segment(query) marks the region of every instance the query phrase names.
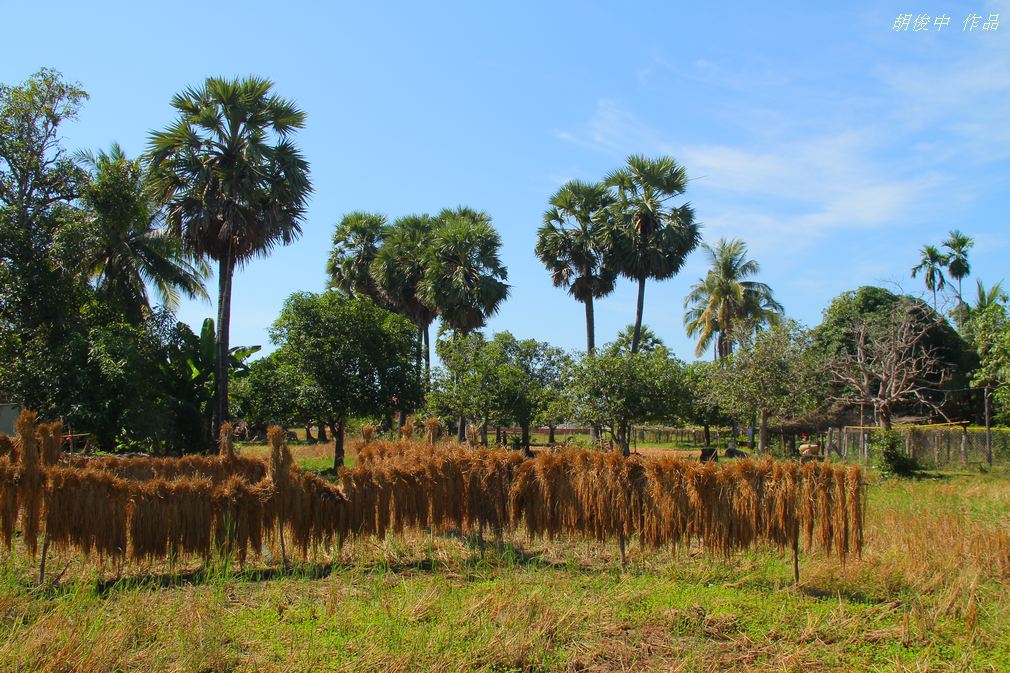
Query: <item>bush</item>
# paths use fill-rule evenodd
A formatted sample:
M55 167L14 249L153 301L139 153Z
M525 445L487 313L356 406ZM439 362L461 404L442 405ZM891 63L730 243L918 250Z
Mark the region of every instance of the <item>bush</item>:
M881 474L886 478L894 477L905 478L915 476L922 468L914 458L908 456L903 452L901 435L893 430L878 430L874 434L870 444L878 454L877 466Z

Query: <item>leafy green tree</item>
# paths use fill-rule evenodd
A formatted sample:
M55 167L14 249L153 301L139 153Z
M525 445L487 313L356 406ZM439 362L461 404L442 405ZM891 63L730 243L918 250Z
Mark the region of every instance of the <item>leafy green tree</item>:
M729 425L730 420L718 404L714 390L713 374L717 367L717 363L705 361L696 361L684 367L684 391L685 397L680 419L686 423L702 427L705 446L711 447L711 426Z
M720 239L713 247L702 243L702 248L712 265L705 277L693 285L684 302L685 311L684 322L688 336L698 338L695 355L700 356L714 342L715 360L729 355L738 341L764 324L777 324L782 313L782 307L774 298L769 285L748 279L760 272L760 266L755 260L747 258L746 244L738 239Z
M956 229L949 232L948 238L941 244L947 251L947 268L949 276L957 282L958 303L963 303L962 286L962 280L970 274L971 269L967 251L974 246L974 239Z
M92 173L91 179L83 188L81 200L90 225L90 241L85 262L89 274L95 282L98 292L110 303L120 307L127 319L136 323L151 309L147 286L154 286L162 305L173 310L178 304L180 293L190 298L208 298L203 282L209 272L205 263L194 259L183 247L181 240L171 235L160 224L162 213L147 195L145 187L146 176L141 161L128 159L119 145L114 144L109 153L81 154Z
M942 291L946 284L946 279L942 271L949 264L950 258L933 245L924 245L920 253L921 257L919 263L913 268L911 274L914 279L919 273L923 274L926 287L932 292L933 300L933 309L937 310L937 292Z
M979 367L973 372L971 380L972 385L985 388L985 392L995 404L994 415L998 421L1005 422L1010 421L1010 311L1006 304L1006 299L1002 298L974 312L965 327L965 336L979 357Z
M594 300L607 296L614 290L618 269L611 263L608 231L611 227L612 209L615 199L606 185L572 180L565 184L551 197L544 221L538 232L535 254L548 269L555 287L565 288L575 299L585 305L587 340L587 354L595 351L595 325Z
M607 431L624 455L629 455L632 424L637 423L666 421L681 417L688 397L685 385L683 364L671 356L664 347L650 353L624 354L599 354L585 356L574 370L573 392L576 398L576 412L579 419L598 426Z
M533 339L518 340L509 332L496 333L485 346L480 365L489 369L485 377L491 380L496 393L495 401L499 418L511 419L521 428L521 446L529 453L531 425L545 412L558 393L555 383L562 378L565 366L564 352L559 349Z
M616 190L617 199L611 210L614 215L610 246L615 266L623 276L638 282L638 290L635 329L631 352L637 354L644 309L646 279L665 280L679 272L687 257L700 243L699 225L694 221L694 213L689 203L674 207L669 202L685 193L687 181L686 170L670 157L650 158L638 155L628 156L625 167L609 174L604 182Z
M768 446L768 420L773 417L781 419L801 417L814 409L818 401L818 368L812 365L810 354L811 336L795 322L785 321L759 333L753 343L718 362L711 370L712 393L719 408L731 412L739 419L757 412L759 433L758 450L765 453Z
M458 420L469 418L483 422L485 426L489 423L503 424L508 420L492 417L499 407L496 403L499 390L494 379L494 368L487 365L485 361L487 341L482 331L474 331L467 334L461 334L454 331L448 332L444 328L436 342L436 351L443 365L434 369L432 375L431 392L426 401L430 415Z
M244 420L252 431L262 435L270 425L279 425L286 428L297 426L309 427L318 421L318 414L323 405L322 395L311 379L301 374L287 349L282 347L264 357L249 363L248 376L237 379L232 389L232 396L235 416Z
M335 441L334 468L342 467L344 459L344 430L350 416L383 415L397 409L416 405L420 395L414 350L416 329L405 318L385 310L365 298L352 298L335 290L323 294L295 293L287 299L280 315L271 330L271 340L286 350L298 372L318 390L320 405L318 413L329 425Z
M268 254L277 244L288 244L299 236L309 192L308 165L289 137L304 125L305 115L291 102L272 94L272 82L260 77L241 79L208 78L201 88L189 88L173 97L172 105L180 116L168 129L152 133L149 154L153 188L161 201L167 204L166 220L171 231L182 239L196 255L209 257L218 263L217 360L214 435L228 415L228 362L232 280L235 268L257 256Z
M45 417L62 416L74 424L74 404L80 404L88 388L84 366L88 356L87 326L81 310L92 300L81 266L87 243L83 218L74 204L88 177L61 145L64 124L75 119L87 95L79 86L65 81L59 73L45 68L18 85L0 85L0 288L0 396L40 412Z
M341 290L351 296L362 294L368 297L381 306L386 304L385 298L373 278L371 267L382 244L385 230L387 225L385 216L381 214L356 211L344 216L336 228L333 237L333 247L327 265L330 287Z

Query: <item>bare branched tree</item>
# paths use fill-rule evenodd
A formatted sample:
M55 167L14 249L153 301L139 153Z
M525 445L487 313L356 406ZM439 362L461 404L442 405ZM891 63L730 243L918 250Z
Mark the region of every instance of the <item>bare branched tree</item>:
M918 402L946 419L943 407L946 397L940 389L952 373L950 365L943 360L937 347L929 344L928 335L944 318L917 302L903 301L895 304L891 311L880 316L862 316L849 321L849 333L853 346L851 350L835 355L827 365L843 390L835 399L851 404L866 404L872 406L876 421L883 429L891 429L893 409L903 404Z

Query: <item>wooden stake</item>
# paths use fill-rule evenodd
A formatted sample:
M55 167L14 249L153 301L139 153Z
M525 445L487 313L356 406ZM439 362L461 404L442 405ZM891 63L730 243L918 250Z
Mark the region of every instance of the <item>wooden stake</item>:
M46 564L49 541L48 534L44 538L41 552L41 556L39 568L38 583L40 586L43 584L46 570Z
M793 546L793 558L794 580L794 584L799 584L800 579L799 568L799 526L797 525L794 535Z

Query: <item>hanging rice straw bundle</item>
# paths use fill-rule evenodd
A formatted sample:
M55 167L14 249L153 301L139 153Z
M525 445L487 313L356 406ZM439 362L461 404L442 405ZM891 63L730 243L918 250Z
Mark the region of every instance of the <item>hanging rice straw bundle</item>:
M424 425L427 441L430 444L434 444L440 437L443 431L443 427L441 421L436 418L429 418L424 421Z
M14 458L14 442L9 436L3 433L0 433L0 458L6 457L10 458Z
M46 538L59 549L76 548L85 554L96 552L99 556L117 558L125 554L129 492L127 483L105 472L90 470L81 471L68 468L57 467L49 469L46 499Z
M227 461L232 461L236 458L233 435L234 431L234 425L230 422L225 422L221 424L219 440L219 455L222 460Z
M43 473L36 435L37 414L29 410L23 410L14 424L18 432L17 453L20 464L20 472L18 485L19 491L18 499L21 509L22 532L25 544L30 553L34 556L37 551L46 475Z
M17 525L19 511L18 488L20 477L20 468L11 462L11 454L0 458L0 539L8 550L11 548L13 536Z

